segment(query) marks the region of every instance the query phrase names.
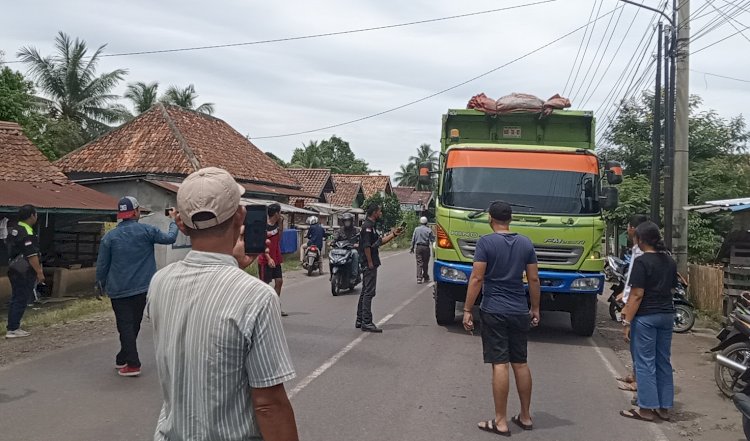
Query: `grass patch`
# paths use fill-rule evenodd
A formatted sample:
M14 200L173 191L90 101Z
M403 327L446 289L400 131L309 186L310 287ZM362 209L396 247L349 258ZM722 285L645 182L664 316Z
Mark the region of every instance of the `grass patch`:
M93 297L89 298L84 298L46 307L37 311L28 308L23 320L23 324L25 328L30 328L48 327L59 324L65 324L93 314L107 311L111 311L111 303L108 297L104 297L100 300Z

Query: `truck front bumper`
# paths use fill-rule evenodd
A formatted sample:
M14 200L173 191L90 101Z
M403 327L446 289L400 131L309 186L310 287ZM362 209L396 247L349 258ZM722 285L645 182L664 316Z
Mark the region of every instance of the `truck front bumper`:
M598 295L603 293L605 280L603 273L596 273L572 271L559 271L540 269L539 273L542 293L555 294L591 294ZM436 260L433 265L435 282L457 285L467 285L472 271L472 265L452 262L447 262Z

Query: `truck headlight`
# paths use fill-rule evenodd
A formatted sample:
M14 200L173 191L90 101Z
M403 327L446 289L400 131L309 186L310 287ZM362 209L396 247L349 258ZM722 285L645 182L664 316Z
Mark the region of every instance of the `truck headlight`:
M580 278L574 280L571 284L571 289L576 290L592 290L599 289L601 281L599 278Z
M440 272L441 276L446 279L463 282L466 282L468 279L465 273L456 269L443 266L445 267L441 267Z

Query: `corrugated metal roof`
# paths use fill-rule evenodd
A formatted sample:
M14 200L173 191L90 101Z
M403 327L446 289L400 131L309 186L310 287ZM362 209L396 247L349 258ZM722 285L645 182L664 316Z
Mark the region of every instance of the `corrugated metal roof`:
M260 199L250 198L241 198L242 203L252 205L269 205L275 203L280 205L282 213L309 214L307 215L318 215L319 213L312 211L296 207L276 201Z
M750 209L750 198L738 198L734 199L707 201L705 204L693 206L687 206L683 208L688 211L694 211L705 214L714 213L724 211L739 212Z
M278 195L289 196L301 196L306 197L310 195L301 190L292 189L288 188L267 186L258 184L239 183L249 192ZM162 188L176 193L179 189L180 183L169 181L147 179L146 181Z
M115 212L117 207L117 200L105 194L74 183L66 183L62 184L45 182L46 183L32 182L0 181L0 207L9 208L19 207L26 204L31 204L41 210L48 209L87 210Z

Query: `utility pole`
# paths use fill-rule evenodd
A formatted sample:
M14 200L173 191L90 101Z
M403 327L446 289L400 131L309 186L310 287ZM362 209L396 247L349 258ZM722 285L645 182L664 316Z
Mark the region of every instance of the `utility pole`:
M664 162L664 233L667 248L672 249L672 218L673 196L673 173L672 169L674 121L674 59L673 55L674 51L674 28L670 25L670 34L664 37L664 47L666 52L664 62L664 85L665 93Z
M660 226L660 184L661 152L661 102L662 98L661 89L661 70L662 48L663 22L659 21L658 26L658 46L656 60L657 70L656 70L652 138L651 186L651 191L650 195L651 199L651 220Z
M687 212L682 208L688 205L688 190L689 148L688 144L689 130L689 76L690 0L680 0L677 8L678 20L678 32L677 40L675 118L673 161L674 182L673 205L672 209L673 229L672 234L673 252L678 264L678 271L687 274L688 264L688 225ZM677 0L673 0L676 6Z

